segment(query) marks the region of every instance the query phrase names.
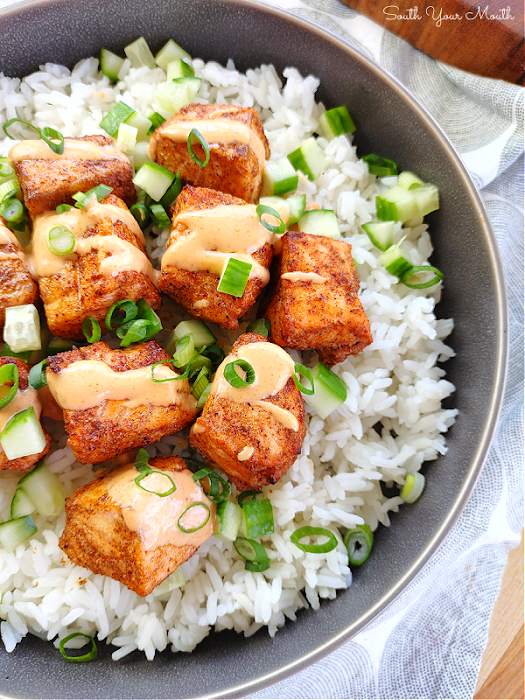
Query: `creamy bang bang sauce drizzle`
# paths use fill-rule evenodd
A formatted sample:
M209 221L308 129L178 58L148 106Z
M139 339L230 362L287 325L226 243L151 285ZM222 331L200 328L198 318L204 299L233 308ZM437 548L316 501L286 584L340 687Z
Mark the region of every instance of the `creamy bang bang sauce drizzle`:
M116 142L104 145L100 145L91 141L85 141L66 138L64 142L64 151L60 154L55 152L42 140L23 140L13 146L8 153L8 161L10 165L23 160L57 160L78 159L94 161L120 160L128 163L128 159L120 149Z
M179 213L173 221L173 227L180 223L190 231L186 235L175 232L162 259L162 269L172 266L185 270L194 271L203 270L221 276L230 256L252 264L249 279L258 278L266 285L269 280L269 271L253 258L253 254L267 243L272 244L274 236L260 222L254 205L225 205L212 208Z

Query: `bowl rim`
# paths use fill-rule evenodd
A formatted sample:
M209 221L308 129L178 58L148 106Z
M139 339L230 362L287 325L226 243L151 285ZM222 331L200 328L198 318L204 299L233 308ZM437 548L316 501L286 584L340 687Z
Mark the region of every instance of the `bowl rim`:
M506 381L509 349L508 326L508 300L502 260L495 234L477 188L461 157L444 132L427 110L404 86L397 78L357 47L315 21L296 14L293 10L270 4L265 0L222 0L228 4L257 10L274 15L303 29L314 33L337 48L349 54L391 87L397 94L416 114L437 141L445 154L455 167L467 195L474 208L485 237L493 282L495 289L495 303L497 334L493 383L493 388L487 406L487 418L480 436L479 442L464 481L448 513L434 535L414 562L387 594L383 596L364 614L331 639L304 656L262 676L236 685L227 690L205 695L206 698L236 697L262 689L285 679L326 656L361 631L376 617L389 607L436 553L460 517L480 475L496 432L503 401ZM36 9L52 7L63 4L70 0L22 0L0 10L0 17L5 18Z

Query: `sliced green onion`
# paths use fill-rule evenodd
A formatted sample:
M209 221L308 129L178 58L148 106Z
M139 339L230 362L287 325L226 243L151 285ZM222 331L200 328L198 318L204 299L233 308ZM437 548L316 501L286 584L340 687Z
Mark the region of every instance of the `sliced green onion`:
M80 632L76 632L67 636L63 639L60 642L59 648L60 652L65 659L72 662L81 663L88 662L97 656L97 646L93 637L89 635ZM65 653L64 649L67 642L76 637L83 637L91 641L92 647L89 653L79 656L69 656Z
M206 167L210 159L210 152L208 144L205 139L202 135L198 130L194 128L189 132L187 140L187 145L189 153L191 157L198 165L202 167ZM201 160L195 153L192 146L191 140L193 135L195 137L202 147L205 153L205 159Z
M9 163L7 157L0 157L0 177L4 178L5 177L9 177L14 175L15 171L13 167Z
M337 540L335 536L330 530L319 527L304 526L294 531L291 536L291 541L300 549L306 552L313 553L325 553L333 550L337 545ZM312 536L319 537L328 537L327 541L320 544L305 544L301 543L301 539Z
M94 194L99 202L112 192L113 188L104 184L100 184L84 193L78 192L71 197L76 201L75 207L83 209L88 205Z
M200 372L201 368L205 368L210 375L212 372L212 360L208 357L201 353L196 352L191 358L189 362L190 378L195 376Z
M0 202L7 200L16 194L20 190L20 186L18 181L15 177L5 182L0 185Z
M150 457L148 452L144 448L140 448L134 461L134 466L137 471L142 472L146 470L150 470L149 463Z
M5 200L0 207L0 215L4 218L7 223L20 223L27 218L25 209L21 201L16 198Z
M188 364L194 353L194 343L192 334L188 334L179 340L176 347L176 350L173 356L174 363L176 367L180 368Z
M363 157L363 159L368 165L369 172L379 177L385 177L394 176L398 174L397 164L393 161L379 156L375 154L370 154Z
M311 371L306 367L298 363L294 364L293 380L297 388L302 393L309 395L313 395L315 390L314 381ZM309 389L303 385L300 381L299 376L303 376L311 383L311 388Z
M221 363L225 356L224 352L220 346L214 344L205 348L201 353L203 355L211 360L212 366L218 367Z
M158 333L163 329L161 321L159 317L155 312L142 297L137 303L137 307L138 311L137 318L146 320L149 323L148 330L145 340L148 340Z
M63 226L54 226L48 231L46 243L50 251L56 255L63 256L69 255L74 251L76 243L76 239L73 233L67 228Z
M110 308L105 318L105 325L108 331L112 330L122 325L122 324L132 320L137 317L138 311L136 303L130 299L125 299L114 303ZM116 312L116 318L112 318Z
M250 272L252 268L252 264L229 256L227 264L224 268L218 284L217 291L225 293L238 298L242 297L249 279Z
M176 200L182 189L182 182L179 173L177 173L174 180L160 200L160 204L166 209L167 209L174 204Z
M37 415L33 406L32 406L13 415L6 424L0 435L0 442L8 460L12 460L31 455L40 453L45 449L47 442Z
M58 131L53 128L49 127L44 127L41 131L41 137L44 141L51 149L54 153L58 154L62 154L64 150L64 136Z
M119 130L119 126L125 122L125 121L136 111L122 101L118 101L98 125L103 129L111 136L115 138Z
M19 385L19 374L17 365L13 363L11 363L0 366L0 386L4 386L6 390L5 385L11 383L12 385L9 389L8 393L0 399L0 409L2 409L6 406L13 400L17 393Z
M131 343L144 341L147 336L150 323L144 319L135 319L135 320L124 323L116 329L116 334L121 340L120 347L128 347Z
M89 316L84 319L82 326L82 331L88 343L95 343L99 341L101 337L101 330L99 322L95 319Z
M413 289L421 289L428 288L438 283L443 277L443 273L435 267L428 265L421 266L413 266L408 270L401 274L400 281L406 286ZM435 275L425 282L419 282L421 273L425 274L432 273ZM414 275L416 276L413 282L409 279Z
M269 206L259 204L256 208L256 212L259 218L260 223L270 232L279 234L285 232L286 228L285 224L281 218L278 212L273 208ZM273 225L263 219L262 217L265 213L275 217L280 223L277 225Z
M407 474L404 485L400 493L401 498L407 503L414 503L421 495L425 486L425 479L424 475L418 472Z
M354 528L347 531L344 536L343 541L348 551L349 563L356 566L363 564L369 556L373 545L373 533L368 525L358 525Z
M192 395L197 401L200 397L205 389L210 383L208 379L208 370L206 367L202 367L199 372L197 376L193 385L192 391Z
M41 130L30 123L17 118L12 118L5 123L2 128L4 132L10 139L15 140L18 138L9 134L8 129L11 125L18 122L27 126L34 130L39 134L39 138L41 138Z
M251 500L257 497L260 493L259 491L253 490L246 490L242 492L241 492L238 497L238 503L241 507L242 506L246 500Z
M177 488L175 483L170 475L164 472L147 468L142 471L139 476L134 479L136 485L143 490L148 493L155 495L159 497L166 497L170 495L175 492ZM151 474L157 474L162 476L166 478L170 482L171 486L168 490L161 492L157 492L146 488L142 486L140 482Z
M341 405L346 400L347 394L347 388L345 383L333 372L326 367L323 363L319 363L310 371L314 380L314 394L304 396L305 402L312 407L323 420Z
M215 503L219 503L227 499L230 494L231 490L230 484L225 479L210 468L194 460L185 459L186 462L190 461L202 467L198 471L194 472L193 479L197 482L205 478L208 478L210 490L208 496L211 501Z
M174 360L164 360L156 363L151 366L150 378L156 383L161 383L178 380L187 379L189 376L190 367L188 366L186 370L182 375L178 375L173 377L162 379L156 379L154 375L154 371L157 366L165 364L174 364Z
M145 204L141 203L136 203L130 207L130 211L135 219L139 224L139 226L143 229L146 225L149 218L149 209Z
M37 390L47 385L47 377L46 373L47 363L47 358L38 363L31 368L29 372L28 379L29 384L33 389Z
M205 405L209 397L212 385L213 384L209 383L207 385L201 394L197 401L197 406L196 404L197 409L202 409Z
M271 330L271 323L269 319L263 319L258 319L250 324L247 328L245 332L252 332L267 338L269 337Z
M227 364L224 369L224 377L229 384L235 388L242 388L250 385L254 383L256 378L256 372L247 360L239 359ZM246 379L242 379L237 373L236 368L237 366L246 373Z
M190 534L199 530L203 528L208 522L211 516L210 507L209 509L208 505L202 502L195 502L188 506L183 512L179 518L177 522L178 527L183 533ZM202 507L207 511L207 515L206 520L199 525L192 528L188 528L184 527L181 521L186 513L196 507Z
M170 219L161 203L155 203L151 205L150 210L153 220L153 222L157 228L162 229L170 228L171 223Z
M400 173L397 182L398 186L408 190L411 190L420 187L424 185L424 181L420 179L417 175L409 171L405 171Z
M66 204L60 204L56 209L56 214L58 214L59 215L71 210L74 208L72 205Z
M274 532L274 520L272 504L268 498L253 498L242 502L244 525L244 530L248 538L258 538Z
M239 555L246 560L245 568L248 570L261 572L270 568L270 560L263 545L254 540L243 537L238 537L234 542L234 547Z

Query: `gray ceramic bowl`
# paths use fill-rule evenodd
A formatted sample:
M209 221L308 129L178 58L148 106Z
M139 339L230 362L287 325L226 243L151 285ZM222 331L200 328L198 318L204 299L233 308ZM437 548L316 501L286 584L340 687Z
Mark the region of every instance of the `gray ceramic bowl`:
M272 641L263 631L248 639L228 632L210 636L191 654L162 653L150 664L138 652L115 664L103 644L96 661L82 666L65 662L51 644L29 637L10 655L0 650L0 692L16 697L105 698L162 698L241 695L259 689L315 661L352 636L392 601L428 560L460 514L480 470L495 427L503 389L506 359L506 298L496 242L474 187L451 146L425 111L393 79L365 57L325 31L301 19L250 0L76 0L45 0L20 4L0 15L0 70L9 75L24 76L48 60L72 66L79 58L97 54L102 46L118 51L142 34L156 51L171 36L193 55L224 62L231 56L240 70L272 61L281 72L289 64L321 78L319 97L329 106L348 105L357 125L356 140L361 154L378 151L440 186L442 207L428 217L436 251L432 260L445 274L444 296L437 313L443 317L454 316L456 327L450 342L458 355L447 364L448 377L458 388L453 400L461 413L448 435L449 452L427 468L427 488L421 500L392 518L392 527L378 531L373 557L356 573L352 587L316 612L303 610L296 623L288 624Z

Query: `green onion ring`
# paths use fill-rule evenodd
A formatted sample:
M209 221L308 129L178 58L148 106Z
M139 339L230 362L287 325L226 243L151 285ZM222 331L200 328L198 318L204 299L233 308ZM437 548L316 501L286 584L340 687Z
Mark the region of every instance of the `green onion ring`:
M212 363L212 365L217 366L221 363L225 356L224 351L216 344L214 344L209 346L202 350L201 354L210 359Z
M173 355L173 359L176 367L180 368L189 363L194 354L194 342L192 334L187 334L178 340L176 345L175 352Z
M238 537L234 542L234 546L237 552L245 561L245 569L252 571L262 572L270 568L270 560L264 546L255 540L242 537Z
M187 143L189 153L194 162L202 167L206 167L210 159L210 152L208 144L202 135L197 129L193 128L188 134ZM191 139L192 135L197 139L204 150L206 156L205 160L201 160L195 153L192 148Z
M12 198L2 203L0 215L5 219L7 223L19 223L26 218L24 207L21 201L16 198Z
M261 492L254 490L244 490L238 497L238 503L241 507L247 499L253 500L252 499L258 497L256 496L261 494Z
M59 648L60 652L65 659L72 662L83 663L91 660L97 656L97 646L93 637L89 635L80 632L76 632L67 636L60 641ZM65 644L72 639L79 636L84 637L91 641L92 647L91 651L81 656L67 656L64 650Z
M41 137L44 141L51 149L55 153L61 155L64 151L64 136L58 131L53 128L49 127L44 127L41 131ZM58 143L54 142L58 140Z
M86 339L90 344L95 343L99 341L101 337L101 328L99 322L95 319L87 315L82 324L82 331Z
M112 330L122 325L122 324L132 320L137 316L138 310L137 306L133 300L129 299L125 299L114 303L110 308L105 318L105 325L108 331ZM113 313L123 311L124 313L124 317L118 314L116 319L113 321Z
M208 478L210 486L210 490L207 495L210 500L215 503L219 503L227 499L231 491L231 487L228 481L227 481L213 470L205 465L200 470L193 473L193 479L197 482L204 478ZM188 462L188 458L186 458L185 462ZM201 463L195 462L197 464Z
M173 359L167 360L160 361L156 363L151 366L151 378L153 382L157 383L161 383L185 379L188 379L189 376L190 366L188 366L183 374L168 378L159 380L155 378L154 373L154 369L158 366L164 364L174 364L174 360Z
M0 400L0 409L1 409L8 405L15 397L17 393L19 385L19 373L17 365L14 363L9 363L1 366L0 369L0 384L4 385L8 383L12 382L12 386L11 386L8 394Z
M255 382L256 376L255 371L248 361L241 359L239 359L227 364L224 369L224 377L229 384L235 388L242 388L251 385ZM243 380L237 373L235 367L238 366L246 372L246 380Z
M180 516L177 522L178 527L182 532L186 534L190 534L195 532L203 528L208 522L211 516L210 508L205 503L201 502L194 502L187 507ZM189 509L199 506L204 507L207 511L207 517L205 521L200 525L192 529L186 529L179 523Z
M337 539L331 531L327 529L319 527L304 526L294 531L291 536L291 541L300 549L309 553L325 553L333 550L337 545ZM329 538L328 541L322 544L310 545L301 544L300 540L308 536L325 536Z
M17 118L12 118L3 125L3 130L6 135L12 140L16 140L16 137L11 136L7 130L11 125L17 122L21 123L35 130L39 134L39 138L41 138L41 133L40 129L28 122L21 120Z
M137 471L142 472L146 470L151 471L149 466L149 462L150 458L149 454L144 448L140 448L134 461L134 466Z
M373 533L368 525L358 525L353 528L348 530L344 535L343 542L347 549L350 565L358 566L364 563L370 554L373 544Z
M150 324L149 320L137 318L134 320L124 323L117 328L116 333L121 340L120 347L128 347L131 343L143 341L147 337Z
M301 364L295 363L294 365L293 380L298 390L303 393L307 395L313 395L315 390L314 382L313 377L310 370ZM297 375L301 375L305 377L309 381L311 385L311 389L307 389L300 381Z
M54 226L48 231L46 240L47 246L52 253L56 255L63 256L69 255L74 251L76 243L76 239L73 233L67 228L63 226Z
M28 382L31 388L38 390L47 385L47 374L46 376L47 359L44 359L39 363L35 365L30 369L28 377Z
M246 332L252 332L267 338L269 337L271 330L271 323L269 319L262 318L254 321L247 327Z
M212 385L210 382L205 388L197 401L197 409L202 409L205 405L209 397L211 390Z
M56 214L58 214L59 215L71 210L74 208L72 205L66 204L62 204L56 207Z
M259 204L256 208L256 212L259 218L259 220L262 226L272 233L276 233L280 234L285 232L286 228L285 224L276 210L269 206ZM273 216L278 219L280 223L276 226L271 224L267 222L262 219L263 214L269 214Z
M7 157L0 157L0 177L9 177L14 175L15 171L13 167L8 163Z
M443 278L443 274L440 270L432 266L424 265L422 266L413 266L402 274L400 277L400 281L406 286L412 289L424 289L435 285ZM432 272L436 275L425 283L417 284L410 284L407 280L413 275L420 272Z
M138 223L142 230L145 226L149 217L149 211L146 205L142 203L137 203L130 206L130 211L133 216Z
M166 497L174 493L177 489L175 483L170 475L164 472L156 470L152 470L148 468L141 471L141 473L134 480L137 486L146 492L161 497ZM159 474L163 476L169 480L172 485L171 488L166 491L162 492L157 492L153 491L141 486L140 482L151 474Z

